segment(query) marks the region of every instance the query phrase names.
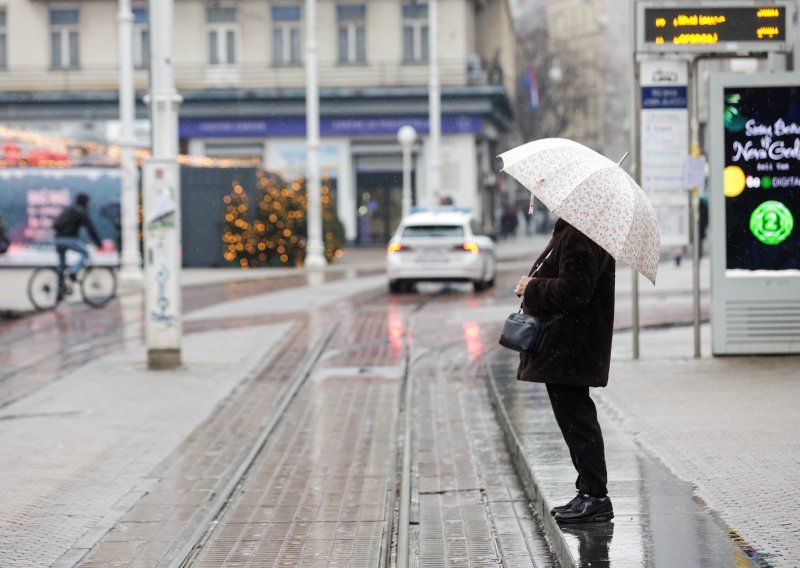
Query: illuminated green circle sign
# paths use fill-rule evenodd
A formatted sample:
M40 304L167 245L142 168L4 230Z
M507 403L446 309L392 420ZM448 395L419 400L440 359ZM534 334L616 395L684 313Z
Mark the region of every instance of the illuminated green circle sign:
M751 214L749 226L752 233L758 240L767 245L776 245L782 242L791 234L794 224L794 219L789 209L782 202L771 200L761 203Z

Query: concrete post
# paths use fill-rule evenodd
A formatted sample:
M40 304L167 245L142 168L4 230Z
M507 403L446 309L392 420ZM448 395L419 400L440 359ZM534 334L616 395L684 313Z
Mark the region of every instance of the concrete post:
M430 146L428 154L429 159L427 200L429 205L434 205L433 201L441 190L441 102L438 57L438 0L429 0L428 8L429 24L429 140Z
M307 41L306 64L306 110L307 144L307 220L308 233L305 266L309 268L321 268L327 265L324 253L320 173L319 164L319 125L320 115L317 65L316 26L316 0L306 0L306 31Z
M145 166L144 190L145 280L145 336L148 353L148 367L152 369L173 368L181 364L180 206L179 168L176 160L178 149L178 108L182 99L175 90L171 55L173 10L173 0L149 0L150 19L151 55L150 95L152 130L152 157Z
M135 94L133 80L132 30L133 16L129 0L119 0L118 26L119 42L119 98L121 165L121 204L120 219L121 225L120 278L123 283L132 284L141 284L143 276L138 233L138 174L136 166L133 126L135 115Z

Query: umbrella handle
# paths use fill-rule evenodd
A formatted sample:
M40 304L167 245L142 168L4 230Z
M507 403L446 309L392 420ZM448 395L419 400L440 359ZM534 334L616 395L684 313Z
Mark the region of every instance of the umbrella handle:
M629 154L629 152L626 152L622 158L619 161L617 165L620 166L622 164Z

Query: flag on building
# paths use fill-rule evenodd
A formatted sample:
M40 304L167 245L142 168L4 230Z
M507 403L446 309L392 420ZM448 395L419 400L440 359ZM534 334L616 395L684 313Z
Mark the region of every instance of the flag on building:
M537 111L539 107L539 97L537 75L535 68L531 67L523 74L523 86L528 95L528 100L529 106L532 111Z

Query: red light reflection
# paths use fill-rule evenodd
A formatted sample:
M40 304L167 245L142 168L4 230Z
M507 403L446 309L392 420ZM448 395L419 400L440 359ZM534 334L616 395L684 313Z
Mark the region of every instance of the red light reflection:
M464 334L469 360L472 361L481 356L483 351L483 346L480 334L480 326L477 322L471 321L462 324L462 329Z

